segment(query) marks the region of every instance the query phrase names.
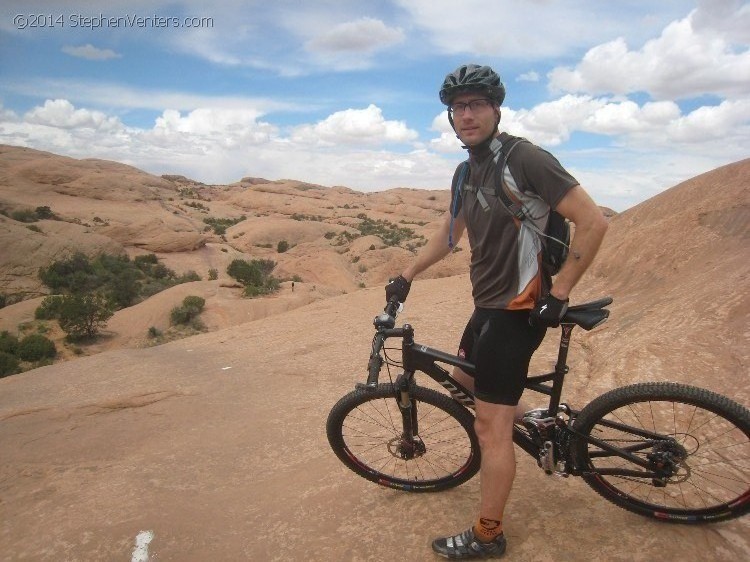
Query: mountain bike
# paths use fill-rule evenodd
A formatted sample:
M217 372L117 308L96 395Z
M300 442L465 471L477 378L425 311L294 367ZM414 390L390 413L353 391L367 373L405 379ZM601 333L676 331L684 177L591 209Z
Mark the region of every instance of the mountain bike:
M569 370L566 362L573 328L591 330L607 320L612 299L608 297L569 308L562 321L557 363L551 373L529 376L525 388L550 397L546 407L529 410L514 424L513 443L534 458L544 473L580 477L605 499L629 511L661 520L689 523L716 522L743 516L750 510L750 411L735 401L705 389L673 382L645 382L608 390L579 411L560 401L564 379ZM475 403L472 393L453 378L443 365L456 366L473 375L475 365L457 356L415 342L413 326L394 327L400 304L390 301L374 321L375 330L365 383L360 383L334 405L327 419L327 440L338 458L356 474L383 486L411 492L436 492L467 482L480 468L480 448L473 428ZM417 385L415 374L421 371L442 386L448 393ZM389 356L396 348L384 347L388 338L401 338L401 363ZM381 384L378 379L385 364L391 382ZM394 381L390 368L397 367L403 370Z

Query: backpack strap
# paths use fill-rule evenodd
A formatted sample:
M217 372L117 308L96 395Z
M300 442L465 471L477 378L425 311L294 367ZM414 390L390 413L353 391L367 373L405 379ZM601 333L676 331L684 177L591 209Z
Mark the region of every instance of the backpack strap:
M451 250L454 247L452 234L454 221L458 214L458 203L465 179L469 169L469 161L467 160L462 163L462 165L455 188L455 190L451 212L451 218L449 230L448 245Z
M507 161L510 155L517 145L523 142L530 142L526 139L521 137L512 137L501 145L498 155L497 165L499 170L498 175L498 183L495 187L495 193L498 198L514 217L521 221L526 220L526 215L520 202L512 200L504 181L504 170L507 165Z

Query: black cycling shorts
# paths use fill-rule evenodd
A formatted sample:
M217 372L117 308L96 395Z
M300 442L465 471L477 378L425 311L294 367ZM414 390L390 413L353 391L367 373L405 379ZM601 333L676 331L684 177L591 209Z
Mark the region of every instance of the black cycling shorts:
M517 405L523 392L527 377L531 357L544 338L546 328L529 326L529 310L502 310L477 308L468 322L459 345L459 355L476 365L475 386L475 397L486 402L505 405Z

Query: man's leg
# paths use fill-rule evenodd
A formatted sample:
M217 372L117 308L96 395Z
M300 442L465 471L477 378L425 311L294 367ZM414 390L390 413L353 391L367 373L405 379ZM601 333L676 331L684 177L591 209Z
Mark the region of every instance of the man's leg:
M513 425L517 407L490 403L477 399L475 429L480 445L482 457L480 473L480 518L495 521L502 521L503 514L510 492L515 475L516 465L514 447L512 437Z
M474 391L474 378L469 375L458 367L454 367L453 372L453 378L473 393ZM518 423L522 420L523 414L529 409L528 405L525 401L521 400L515 408L514 421Z
M502 531L503 512L508 499L515 475L515 459L512 438L513 421L515 414L515 406L500 405L477 400L475 428L480 443L482 458L480 472L480 505L479 518L475 525L457 535L436 539L432 545L433 550L444 557L455 559L467 559L502 556L506 548L506 541Z

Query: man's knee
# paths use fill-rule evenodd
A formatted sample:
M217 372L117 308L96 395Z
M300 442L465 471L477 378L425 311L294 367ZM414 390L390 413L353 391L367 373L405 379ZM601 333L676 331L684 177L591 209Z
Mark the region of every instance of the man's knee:
M489 403L481 401L477 401L477 406L475 424L475 432L482 448L496 446L512 445L512 431L515 414L515 406L502 405Z

